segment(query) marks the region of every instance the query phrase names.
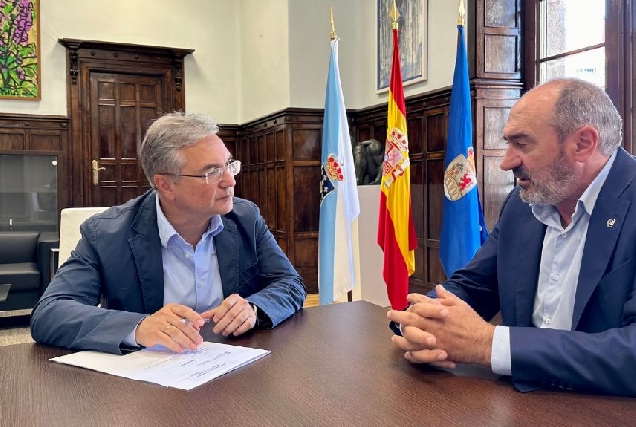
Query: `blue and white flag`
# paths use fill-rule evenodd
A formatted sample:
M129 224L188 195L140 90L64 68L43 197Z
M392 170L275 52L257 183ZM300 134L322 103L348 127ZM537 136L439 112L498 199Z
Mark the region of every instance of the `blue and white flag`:
M352 149L338 65L338 39L331 40L331 54L328 73L322 136L320 199L319 246L318 272L320 304L329 304L340 299L359 282L359 271L356 267L358 254L357 221L360 211Z
M452 88L448 126L448 138L445 156L444 193L442 227L440 241L440 259L446 275L450 277L457 269L462 268L469 262L486 238L488 234L479 200L472 137L472 120L467 58L463 25L458 25L457 53Z

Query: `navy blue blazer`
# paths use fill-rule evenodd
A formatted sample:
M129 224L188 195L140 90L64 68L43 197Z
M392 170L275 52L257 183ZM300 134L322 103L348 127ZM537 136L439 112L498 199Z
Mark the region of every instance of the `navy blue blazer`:
M518 187L511 192L504 203L498 221L487 240L466 268L457 271L443 286L466 301L484 318L489 320L501 309L503 324L510 327L512 382L520 391L529 391L543 387L636 396L636 206L632 206L636 197L636 160L620 148L616 159L602 188L590 218L575 298L571 331L535 328L531 323L544 235L546 227L533 216L530 206L520 199Z
M113 207L85 221L80 228L82 238L68 260L58 271L32 312L31 333L36 342L80 350L89 349L120 354L121 341L145 316L162 309L164 296L163 266L156 214L156 194L153 190L120 206ZM276 242L255 204L235 197L233 210L222 218L224 229L214 239L224 297L237 293L267 313L274 327L301 308L307 294L302 280Z

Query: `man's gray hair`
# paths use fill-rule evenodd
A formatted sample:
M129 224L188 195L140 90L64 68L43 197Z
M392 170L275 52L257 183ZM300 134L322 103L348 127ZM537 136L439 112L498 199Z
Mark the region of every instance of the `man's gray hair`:
M178 175L182 170L184 159L179 150L194 144L199 140L212 134L216 134L219 130L218 125L211 118L198 114L188 114L181 112L172 112L164 115L155 120L148 129L140 148L140 161L145 174L150 183L154 188L153 176L161 173ZM172 178L178 183L179 176Z
M583 80L571 78L553 80L549 82L557 85L559 89L559 94L554 106L553 125L557 131L561 142L580 127L587 125L594 127L599 133L599 143L598 150L607 156L611 155L615 148L619 147L622 142L622 120L617 110L607 94L601 87Z

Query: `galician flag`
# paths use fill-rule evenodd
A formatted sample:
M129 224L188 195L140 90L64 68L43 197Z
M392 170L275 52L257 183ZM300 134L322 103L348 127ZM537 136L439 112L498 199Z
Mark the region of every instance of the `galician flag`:
M471 103L466 50L463 25L459 24L458 31L457 53L450 104L448 138L445 157L443 215L440 242L440 259L445 272L448 277L468 263L485 240L488 234L479 200L472 137L472 126Z
M387 287L388 298L393 309L400 310L406 308L409 282L409 276L415 272L414 250L417 244L412 214L410 188L410 164L407 134L406 113L400 66L397 23L393 24L393 57L388 102L388 125L381 187L378 232L378 243L384 253L383 277Z
M322 166L321 170L318 275L319 284L320 304L329 304L341 298L359 282L358 257L358 218L360 210L352 149L338 65L338 38L331 40L331 54L328 73L322 136Z

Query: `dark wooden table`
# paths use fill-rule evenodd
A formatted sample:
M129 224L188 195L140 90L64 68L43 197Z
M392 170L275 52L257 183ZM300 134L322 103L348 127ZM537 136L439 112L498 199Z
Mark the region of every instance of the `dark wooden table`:
M69 351L33 344L0 347L0 425L5 426L375 426L429 425L434 426L626 426L636 424L636 399L585 395L542 391L524 394L515 391L508 381L496 377L484 369L460 369L454 374L426 369L409 364L391 342L384 309L366 302L355 302L306 309L272 331L258 331L245 337L223 341L272 351L271 355L190 391L182 391L49 362L49 358L65 354ZM207 340L218 341L207 324L203 330Z

